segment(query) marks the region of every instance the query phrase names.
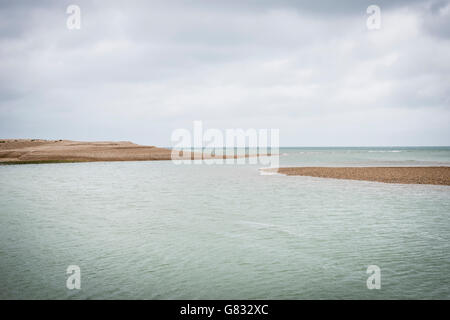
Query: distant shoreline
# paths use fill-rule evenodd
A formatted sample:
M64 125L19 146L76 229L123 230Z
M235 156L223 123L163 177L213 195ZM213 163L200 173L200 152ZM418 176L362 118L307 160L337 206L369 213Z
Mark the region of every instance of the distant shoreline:
M6 165L23 164L69 163L85 162L138 161L163 161L172 160L172 154L174 150L166 148L161 148L153 146L143 146L127 141L111 142L113 141L88 142L65 140L22 139L21 139L0 139L0 164ZM181 151L175 156L179 159L187 160L206 159L222 159L261 156L266 154L226 155L211 155L206 153Z
M128 141L114 142L85 142L66 140L19 139L0 139L0 164L28 164L82 162L107 161L131 161L170 160L172 151L165 148L159 148L152 146L146 146L138 145Z
M283 167L285 168L267 169L288 176L307 176L325 178L371 181L388 183L413 184L450 185L450 167Z

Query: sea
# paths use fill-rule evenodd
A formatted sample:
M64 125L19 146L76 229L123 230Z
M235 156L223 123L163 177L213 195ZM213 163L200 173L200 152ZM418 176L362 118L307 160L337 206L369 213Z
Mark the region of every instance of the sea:
M109 162L0 165L0 299L450 299L450 187L437 185L409 185L270 174L262 170L263 164L176 164L170 161L139 161L135 162ZM369 147L299 148L279 149L279 166L450 166L450 147ZM79 289L72 286L78 281Z

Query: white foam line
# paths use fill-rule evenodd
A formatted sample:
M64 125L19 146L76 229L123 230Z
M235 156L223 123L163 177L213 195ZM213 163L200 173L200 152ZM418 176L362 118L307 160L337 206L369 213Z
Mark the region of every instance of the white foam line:
M285 174L280 174L278 171L279 168L259 168L260 175L283 175Z

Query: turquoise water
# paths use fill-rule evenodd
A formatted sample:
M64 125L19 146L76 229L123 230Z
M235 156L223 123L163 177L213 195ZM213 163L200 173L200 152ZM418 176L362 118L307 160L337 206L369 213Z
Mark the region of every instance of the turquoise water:
M179 165L163 162L106 162L0 166L0 298L39 299L297 299L450 299L450 186L407 185L275 175L261 175L258 165ZM450 165L450 148L281 148L281 166L309 165ZM67 290L66 285L66 267L77 264L81 269L81 290ZM367 265L378 265L381 270L381 290L367 290Z
M281 148L280 152L282 155L280 159L281 165L288 166L288 165L297 166L450 166L450 147L364 147L342 148L336 147L334 148Z

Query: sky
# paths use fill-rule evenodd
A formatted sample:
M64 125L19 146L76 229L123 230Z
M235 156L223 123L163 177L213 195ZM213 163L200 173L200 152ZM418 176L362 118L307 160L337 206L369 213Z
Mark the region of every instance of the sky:
M149 145L170 146L172 131L182 128L192 130L194 120L202 120L204 129L212 128L224 130L233 128L280 129L280 146L400 146L450 145L450 1L435 0L413 1L292 1L246 0L84 1L42 1L1 0L0 5L0 138L31 138L94 141L108 140L127 141ZM380 6L380 29L369 29L365 23L371 14L366 13L368 5ZM70 15L65 11L70 4L80 7L80 29L69 29L66 24Z

